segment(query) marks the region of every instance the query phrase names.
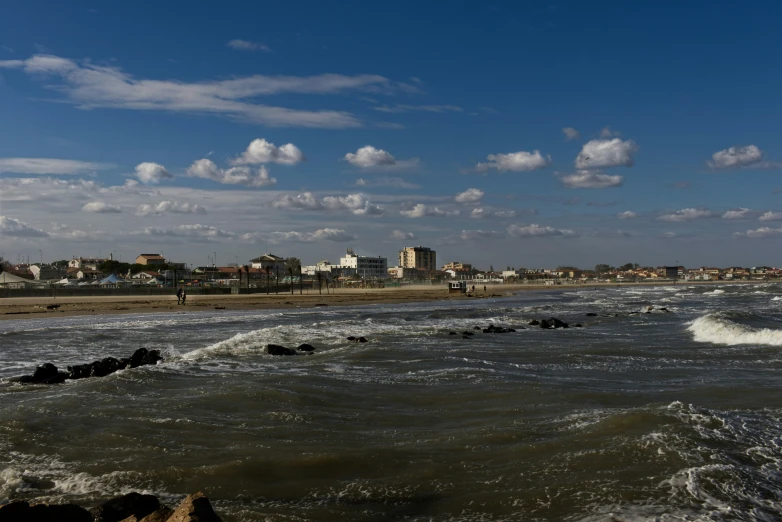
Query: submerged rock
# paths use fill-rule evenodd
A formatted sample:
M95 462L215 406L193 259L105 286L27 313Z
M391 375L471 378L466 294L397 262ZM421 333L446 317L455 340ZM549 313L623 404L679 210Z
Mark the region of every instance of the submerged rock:
M569 328L569 324L556 318L553 317L549 319L549 323L551 324L553 328Z
M271 355L282 356L289 356L297 354L296 350L290 349L280 345L268 344L266 347L266 352Z
M589 317L595 317L599 314L593 312L589 312L589 313L584 314Z
M304 343L304 344L299 345L297 349L299 351L307 352L311 352L315 350L315 349L312 345Z
M529 326L538 326L542 323L541 322L537 320L533 320L528 323Z

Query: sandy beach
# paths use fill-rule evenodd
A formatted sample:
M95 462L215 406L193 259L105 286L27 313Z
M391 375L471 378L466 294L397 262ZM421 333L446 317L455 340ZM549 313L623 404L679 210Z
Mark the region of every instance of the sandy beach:
M179 309L190 312L200 310L237 310L303 308L323 306L352 306L366 304L392 304L412 302L476 299L508 296L521 291L564 291L576 289L625 286L671 285L667 283L603 283L547 285L526 284L510 285L488 285L486 291L476 284L476 293L460 294L449 294L446 286L414 286L402 288L367 289L338 289L328 294L308 293L295 293L236 295L189 295L184 306L178 305L176 295L152 296L98 296L10 298L0 299L0 320L40 318L59 316L168 312ZM747 282L704 281L698 282L676 283L680 285L705 284L752 284Z

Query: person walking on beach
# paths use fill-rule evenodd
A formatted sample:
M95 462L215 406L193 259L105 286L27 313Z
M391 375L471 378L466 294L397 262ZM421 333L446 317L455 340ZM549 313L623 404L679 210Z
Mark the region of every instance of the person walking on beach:
M181 291L181 304L184 305L185 305L186 299L186 292L183 288Z
M183 289L180 287L177 292L176 294L178 302L178 305L181 304L182 300Z

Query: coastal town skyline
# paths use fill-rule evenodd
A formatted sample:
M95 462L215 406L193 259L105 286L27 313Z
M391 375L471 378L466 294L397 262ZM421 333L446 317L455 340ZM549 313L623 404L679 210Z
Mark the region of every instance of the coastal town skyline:
M52 261L83 255L129 257L155 250L198 267L212 251L228 263L273 251L305 260L338 259L348 247L391 259L401 246L429 245L445 260L467 260L477 265L549 267L635 262L656 266L778 266L782 235L782 155L774 79L781 73L768 67L780 6L769 3L747 13L723 4L677 6L677 16L657 5L451 5L446 24L438 7L403 4L378 20L372 7L302 3L307 15L292 21L282 5L191 7L186 25L179 18L180 4L161 5L153 18L127 7L78 2L56 5L33 2L0 8L0 155L0 257ZM678 20L705 18L709 22L684 26ZM215 17L234 23L214 26ZM351 32L329 30L347 24Z

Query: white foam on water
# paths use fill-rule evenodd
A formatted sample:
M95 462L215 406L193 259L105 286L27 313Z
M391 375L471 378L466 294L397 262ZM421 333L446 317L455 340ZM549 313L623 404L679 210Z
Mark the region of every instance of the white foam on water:
M782 346L782 331L768 328L755 328L740 324L715 314L707 314L692 321L686 330L692 332L695 342L709 343L732 346L745 344L752 345Z
M771 301L782 301L782 296L777 296L773 298L772 297Z
M714 289L716 290L704 292L703 295L707 295L711 296L716 295L720 295L725 293L725 290L719 289Z

